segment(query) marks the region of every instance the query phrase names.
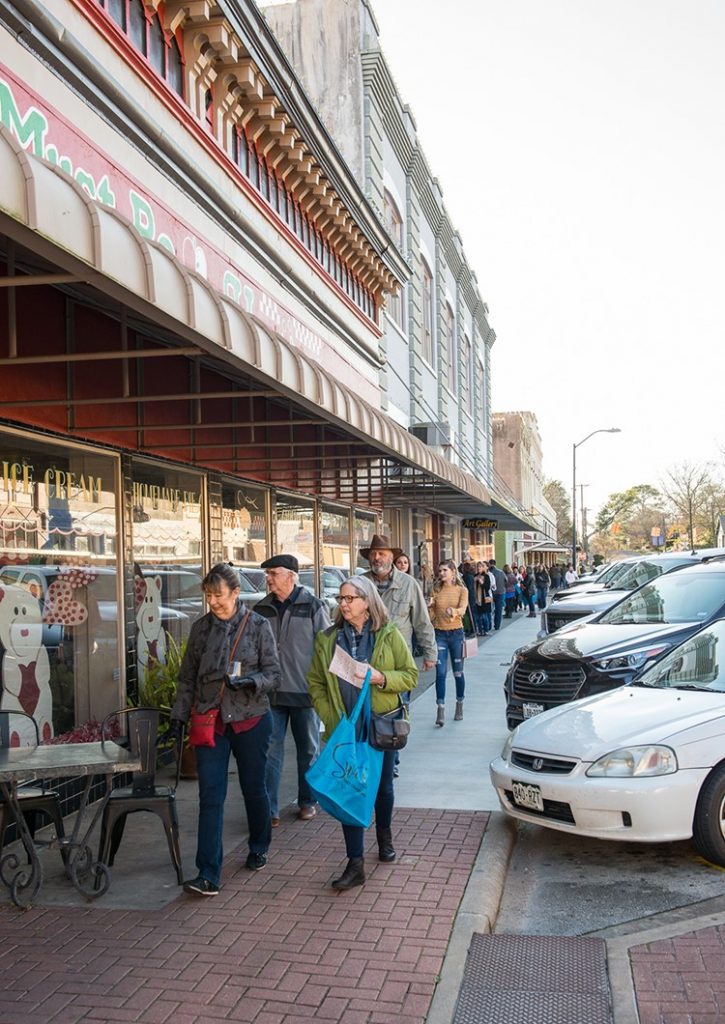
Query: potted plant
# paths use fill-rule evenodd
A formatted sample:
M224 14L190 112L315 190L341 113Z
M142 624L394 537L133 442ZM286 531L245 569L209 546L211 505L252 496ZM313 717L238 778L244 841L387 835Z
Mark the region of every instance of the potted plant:
M139 704L148 707L158 707L168 715L175 702L178 678L187 643L185 638L179 644L168 634L165 662L155 661L145 666L143 682L139 690ZM186 778L197 778L195 750L185 742L181 757L181 777ZM171 751L171 745L167 744L165 750L162 747L162 755Z

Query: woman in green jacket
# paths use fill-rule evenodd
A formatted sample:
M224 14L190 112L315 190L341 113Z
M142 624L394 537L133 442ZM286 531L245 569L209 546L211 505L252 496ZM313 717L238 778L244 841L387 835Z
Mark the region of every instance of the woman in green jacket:
M307 678L313 704L325 727L325 734L329 739L343 714L350 714L356 702L369 665L371 669L371 705L374 713L387 713L401 707L401 695L417 686L418 670L407 644L396 626L388 621L388 614L374 583L366 577L352 576L342 584L337 600L338 606L332 627L317 634L313 658ZM394 799L393 776L395 751L386 751L383 756L382 774L375 804L376 830L380 861L391 862L396 856L392 841L392 815ZM364 883L364 831L362 827L343 825L348 863L341 877L331 882L334 889L345 890ZM329 669L337 645L362 664L356 672L356 686L331 673Z

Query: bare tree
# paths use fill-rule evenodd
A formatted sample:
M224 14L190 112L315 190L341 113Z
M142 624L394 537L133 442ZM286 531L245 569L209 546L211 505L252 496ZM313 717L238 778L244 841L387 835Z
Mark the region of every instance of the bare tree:
M712 467L710 463L700 465L684 462L667 470L661 484L661 489L668 499L676 515L682 518L688 525L689 542L691 547L695 547L695 525L708 507L707 497L717 485L712 474Z

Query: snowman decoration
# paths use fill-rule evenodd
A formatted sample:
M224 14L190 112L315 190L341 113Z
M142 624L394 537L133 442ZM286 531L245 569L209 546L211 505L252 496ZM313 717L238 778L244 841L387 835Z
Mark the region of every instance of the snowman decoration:
M49 657L43 643L43 620L40 602L23 588L9 585L0 587L0 641L4 649L0 666L0 677L2 681L2 694L0 698L0 711L21 711L33 717L38 725L41 741L46 742L53 736ZM10 746L35 745L35 731L30 724L11 717Z
M136 616L137 630L137 664L139 681L143 679L146 668L156 663L166 663L166 639L161 616L161 595L162 581L160 576L156 575L142 580L136 578L137 609Z

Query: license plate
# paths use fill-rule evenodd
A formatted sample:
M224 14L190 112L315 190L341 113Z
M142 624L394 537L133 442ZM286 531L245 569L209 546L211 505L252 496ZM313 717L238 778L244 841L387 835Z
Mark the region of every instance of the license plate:
M544 808L543 800L539 786L517 782L512 782L512 790L514 802L517 806L543 812Z
M523 703L522 708L523 718L528 719L532 718L541 713L545 710L544 705L539 703Z

